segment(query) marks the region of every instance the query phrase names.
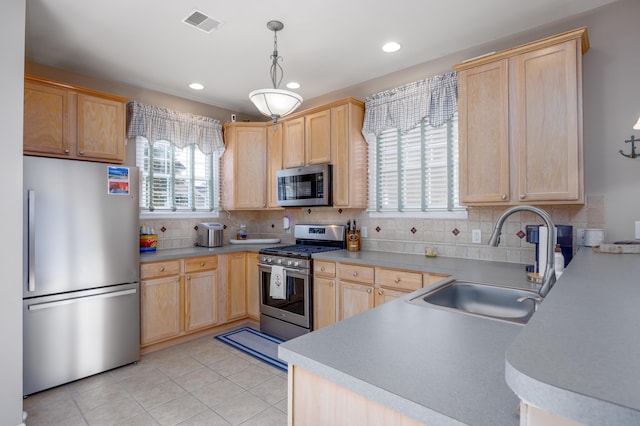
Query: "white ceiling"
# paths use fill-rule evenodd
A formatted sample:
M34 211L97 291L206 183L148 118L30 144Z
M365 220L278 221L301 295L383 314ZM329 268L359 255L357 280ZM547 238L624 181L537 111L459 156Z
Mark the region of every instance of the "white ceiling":
M284 78L281 88L290 80L298 81L303 87L296 90L303 98L309 99L396 71L592 9L615 0L338 0L309 1L291 0L258 1L254 0L215 1L205 0L27 0L26 55L28 60L108 80L159 91L252 115L257 112L247 97L251 90L271 86L269 71L274 34L265 27L268 20L283 21L285 29L277 34L279 53L283 58ZM224 22L218 29L208 34L181 22L195 10ZM381 51L382 44L393 39L403 46L399 52L387 55ZM206 89L197 93L186 86L194 81L204 84Z

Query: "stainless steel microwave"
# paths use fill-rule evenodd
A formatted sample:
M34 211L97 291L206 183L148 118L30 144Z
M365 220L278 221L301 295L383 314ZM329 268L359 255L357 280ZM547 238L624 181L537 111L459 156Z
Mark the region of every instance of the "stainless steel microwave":
M329 164L319 164L304 167L292 168L277 171L277 189L278 197L277 204L280 206L293 206L297 207L318 206L332 206L332 166Z

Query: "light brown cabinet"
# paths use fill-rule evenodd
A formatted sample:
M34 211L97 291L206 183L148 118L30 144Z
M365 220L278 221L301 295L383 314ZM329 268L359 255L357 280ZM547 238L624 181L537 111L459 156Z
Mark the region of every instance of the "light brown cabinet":
M247 255L243 252L233 253L224 255L227 263L226 290L226 317L227 321L243 318L247 316L247 297L245 263Z
M265 208L267 204L267 193L266 189L267 175L267 126L263 123L230 123L224 125L225 152L222 157L221 166L222 187L221 196L223 209L231 210L252 210Z
M288 168L304 166L305 164L305 144L304 140L305 134L305 120L304 115L295 119L290 119L282 121L283 136L282 137L283 159L283 167Z
M142 346L178 336L181 332L182 305L181 300L182 287L180 274L181 270L180 261L173 260L161 262L147 263L141 265L141 342Z
M218 277L217 273L218 255L142 263L140 267L141 273L141 346L146 346L171 339L216 325L220 321L217 313L218 297Z
M189 258L184 260L185 266L185 331L188 332L212 326L218 323L217 307L218 301L217 256L208 256L206 257Z
M473 205L551 204L583 204L584 198L582 120L582 56L589 48L586 27L455 65L458 72L459 90L460 199L462 204Z
M310 113L304 113L304 115L296 118L283 121L283 145L284 159L283 164L285 168L297 167L314 164L330 163L332 161L331 150L331 110L328 108Z
M337 289L335 276L336 274L336 264L333 262L315 260L313 266L314 274L313 283L314 299L313 297L314 330L316 330L332 324L337 321Z
M247 302L247 313L250 319L259 320L260 316L260 310L259 303L260 305L259 271L258 267L259 259L258 253L248 252L246 254L246 280Z
M338 320L342 320L358 314L367 310L372 309L375 305L374 286L374 268L370 266L354 265L350 264L338 263L336 266L338 282Z
M27 75L24 84L24 133L23 146L24 154L92 161L115 162L123 162L125 157L126 98L56 82L41 78Z

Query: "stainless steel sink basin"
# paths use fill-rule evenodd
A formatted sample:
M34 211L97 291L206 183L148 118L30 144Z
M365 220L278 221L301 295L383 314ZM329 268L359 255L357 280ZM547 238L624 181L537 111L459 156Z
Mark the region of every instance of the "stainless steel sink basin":
M526 324L535 311L536 302L530 298L538 298L537 292L521 289L463 281L454 280L432 289L408 301L410 303L425 306L436 306L469 314L513 322L521 324Z

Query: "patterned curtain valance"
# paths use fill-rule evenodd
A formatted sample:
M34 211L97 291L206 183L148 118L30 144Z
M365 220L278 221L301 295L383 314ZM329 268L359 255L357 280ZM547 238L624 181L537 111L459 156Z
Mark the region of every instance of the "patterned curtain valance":
M442 125L454 115L457 110L457 74L454 70L445 74L432 77L405 85L394 89L378 93L366 98L365 103L365 117L362 132L369 143L375 140L382 131L389 128L398 128L403 134L417 126L424 117L432 127L438 127Z
M177 147L182 148L195 143L204 154L214 154L221 156L225 150L222 134L222 127L220 121L212 118L177 112L164 108L142 104L132 101L127 104L127 118L128 124L127 137L141 136L147 139L152 143L159 140L164 140L172 143Z

